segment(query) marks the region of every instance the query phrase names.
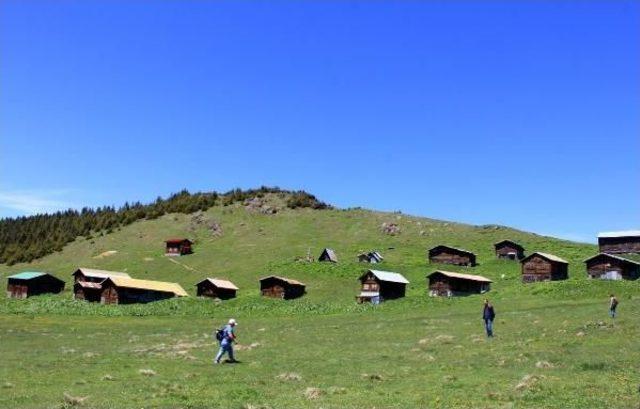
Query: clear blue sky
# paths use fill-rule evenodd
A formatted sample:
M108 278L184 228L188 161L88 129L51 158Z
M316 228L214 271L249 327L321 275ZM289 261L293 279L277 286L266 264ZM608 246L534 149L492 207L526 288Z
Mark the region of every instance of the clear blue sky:
M0 4L0 217L51 210L62 207L145 201L180 190L222 190L270 185L307 190L338 207L359 206L481 224L494 222L546 234L591 241L599 230L640 228L640 2L634 1L306 1L39 1L3 0Z

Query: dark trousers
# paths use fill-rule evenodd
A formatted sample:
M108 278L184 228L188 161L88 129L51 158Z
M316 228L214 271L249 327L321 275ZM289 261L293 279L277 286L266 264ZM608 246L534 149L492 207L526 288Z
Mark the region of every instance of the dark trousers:
M485 325L485 329L488 337L493 337L493 319L486 318L484 319Z

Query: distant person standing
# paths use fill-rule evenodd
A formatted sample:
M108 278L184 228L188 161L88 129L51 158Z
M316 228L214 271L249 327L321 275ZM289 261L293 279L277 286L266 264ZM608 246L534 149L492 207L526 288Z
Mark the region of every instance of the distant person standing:
M489 302L488 298L484 300L483 316L483 320L484 320L487 337L493 337L493 322L495 318L495 313L493 305Z
M609 314L611 318L615 318L616 316L616 310L619 303L617 299L614 295L615 294L610 294L609 309Z
M228 323L223 329L219 331L219 335L216 336L220 343L220 348L218 353L215 359L215 363L219 364L222 357L226 352L229 357L228 362L233 363L237 362L234 357L233 344L236 339L235 331L234 329L237 323L233 318L228 321Z

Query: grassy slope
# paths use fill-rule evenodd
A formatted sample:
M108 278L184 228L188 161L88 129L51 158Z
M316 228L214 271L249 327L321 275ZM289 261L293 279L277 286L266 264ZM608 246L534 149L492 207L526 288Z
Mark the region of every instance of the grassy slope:
M28 265L0 266L0 277L22 270L48 270L66 280L77 266L127 271L135 277L179 282L193 295L195 282L206 276L230 277L241 289L238 299L218 305L208 300L178 300L141 306L101 306L69 301L70 293L24 301L0 300L0 337L5 365L0 366L0 383L7 383L0 395L0 406L47 407L61 404L63 392L89 397L87 405L98 407L204 407L225 401L227 407L397 407L451 406L520 407L632 407L636 382L632 364L640 357L632 341L638 338L638 323L626 313L640 306L637 294L638 284L586 281L582 260L595 252L595 247L542 237L503 228L482 228L407 216L358 210L284 210L273 217L249 212L238 206L214 207L205 213L206 218L222 223L224 235L214 238L202 225L191 231L190 215L169 215L158 220L138 222L115 233L88 241L81 239L57 253ZM497 338L488 344L482 337L479 310L480 296L451 300L429 299L425 295L425 275L437 267L425 263L425 249L443 243L476 251L480 265L472 269L446 267L484 275L496 280L490 294L498 310ZM401 272L411 281L407 298L376 307L354 305L358 276L365 267L352 261L358 250L380 249L387 260L377 268ZM503 238L514 238L528 249L552 252L570 261L570 281L521 286L518 263L494 260L492 243ZM211 368L211 326L231 314L241 319L242 344L260 343L253 349L240 352L245 364ZM258 297L257 279L271 271L307 282L308 295L290 303ZM175 260L197 271L188 270L163 256L162 240L173 235L197 238L195 254ZM293 262L310 248L315 257L325 245L334 248L342 261L339 265ZM613 328L606 319L606 294L611 291L621 295L621 318ZM403 233L393 237L380 233L382 222L398 222ZM175 317L70 317L63 315L179 315ZM302 381L281 381L275 377L284 372L297 372ZM539 378L519 391L514 388L527 373ZM318 387L322 396L307 400L303 393L307 387ZM154 369L159 375L147 378L136 372L144 367ZM551 361L553 369L535 368L538 361ZM115 255L98 259L94 256L108 250L118 250ZM382 380L373 380L363 374L381 375ZM116 378L112 381L101 380L106 373Z

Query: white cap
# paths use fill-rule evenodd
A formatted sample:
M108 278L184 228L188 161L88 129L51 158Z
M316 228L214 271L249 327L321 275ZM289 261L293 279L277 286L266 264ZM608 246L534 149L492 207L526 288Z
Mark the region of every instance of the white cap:
M237 324L236 320L232 318L232 320L231 318L228 322L228 324L233 325L237 325Z

